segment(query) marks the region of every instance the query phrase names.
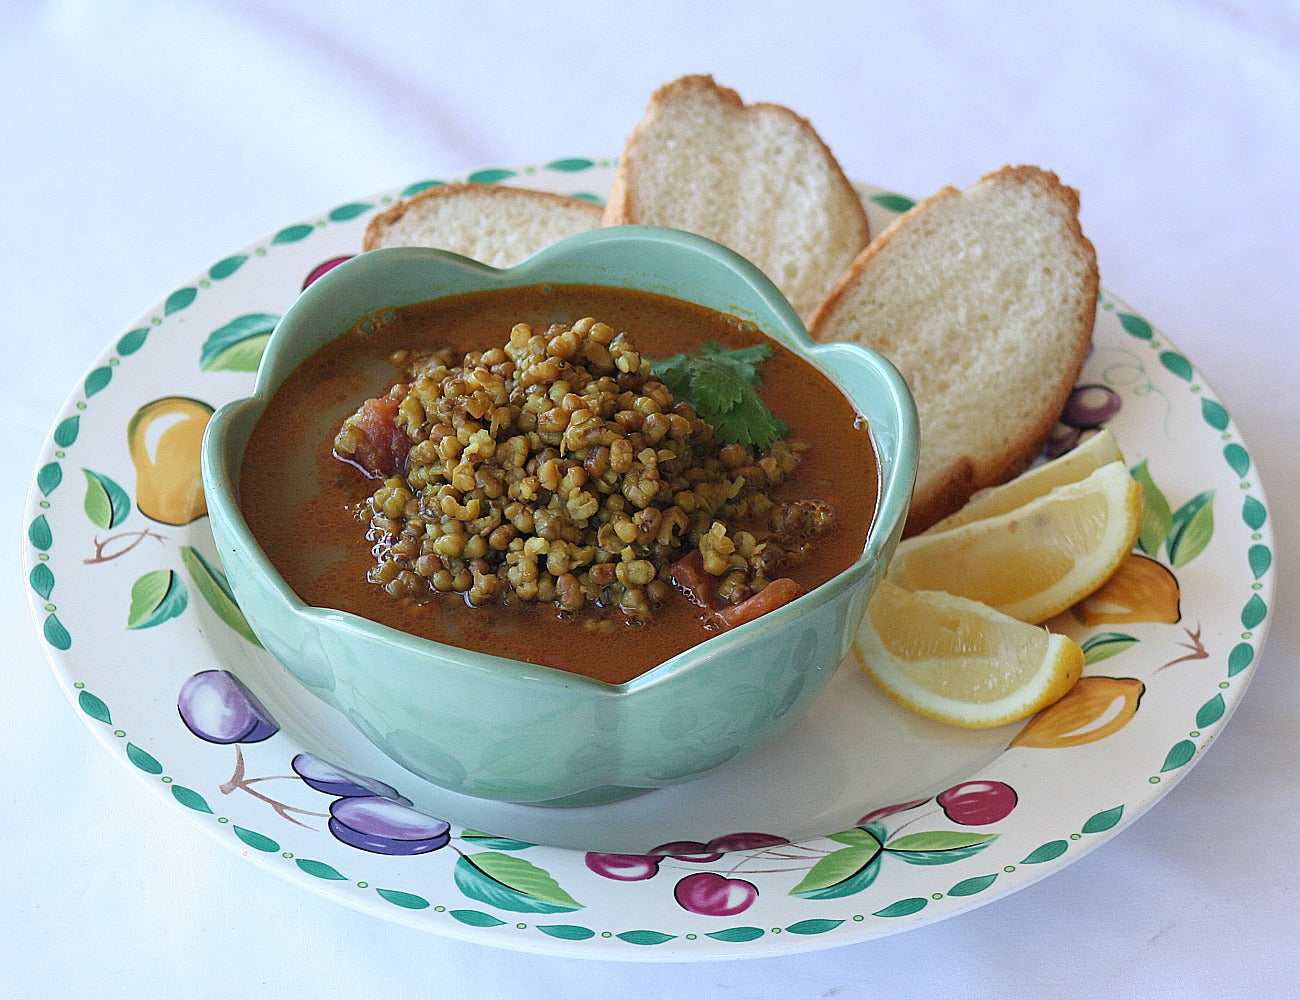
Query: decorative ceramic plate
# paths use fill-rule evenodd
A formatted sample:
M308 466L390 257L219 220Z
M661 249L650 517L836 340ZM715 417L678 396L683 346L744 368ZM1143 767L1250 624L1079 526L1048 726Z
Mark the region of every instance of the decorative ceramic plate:
M1157 802L1208 748L1245 692L1264 636L1272 596L1272 526L1245 442L1192 363L1144 319L1107 293L1101 295L1092 354L1052 447L1062 450L1102 424L1112 430L1148 499L1140 544L1107 590L1052 623L1081 641L1087 655L1086 675L1065 699L1026 723L980 733L950 728L909 714L881 696L849 657L804 719L758 754L704 779L608 806L558 810L477 801L432 788L379 754L343 719L302 689L257 645L231 597L213 548L198 480L197 443L212 407L250 392L265 337L305 283L359 247L369 217L426 184L333 208L215 263L114 339L58 414L36 473L25 530L27 570L35 617L58 680L99 741L182 816L254 862L342 903L431 931L484 944L579 957L675 961L784 953L861 941L948 917L999 898L1082 858ZM611 181L610 161L572 160L472 176L600 199ZM863 187L876 232L912 203L899 195Z

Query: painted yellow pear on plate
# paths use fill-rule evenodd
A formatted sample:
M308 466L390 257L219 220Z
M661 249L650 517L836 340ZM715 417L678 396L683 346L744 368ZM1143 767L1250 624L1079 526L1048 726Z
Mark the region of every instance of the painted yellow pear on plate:
M1078 620L1088 626L1145 622L1173 624L1180 620L1180 585L1172 571L1154 559L1132 552L1120 565L1115 574L1099 589L1074 606L1073 613Z
M128 423L127 434L129 452L136 470L136 505L142 514L161 523L178 526L187 524L207 514L201 474L201 443L213 408L206 403L188 397L170 396L149 402L139 408Z
M1066 695L1034 716L1011 743L1011 747L1031 747L1043 749L1059 749L1084 745L1102 740L1124 728L1136 714L1146 685L1139 679L1127 677L1090 676L1081 678Z

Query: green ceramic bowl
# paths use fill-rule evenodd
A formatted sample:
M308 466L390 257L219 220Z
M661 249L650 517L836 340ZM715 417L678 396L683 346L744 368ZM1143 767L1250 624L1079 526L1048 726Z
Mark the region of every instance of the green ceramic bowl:
M807 708L840 664L903 527L915 475L918 438L914 405L906 385L889 363L867 349L841 344L814 345L788 301L751 263L711 241L673 230L633 226L598 229L560 241L510 270L498 270L440 250L400 248L368 252L338 266L307 288L282 318L267 345L253 396L224 406L212 417L203 447L203 477L214 536L229 582L251 626L268 650L299 682L334 707L387 755L427 781L466 795L513 802L569 806L605 802L698 777L752 751L786 728ZM879 507L862 556L853 566L801 598L744 626L717 635L625 684L614 686L566 672L432 642L342 612L303 605L273 568L241 516L238 500L240 461L254 425L272 393L306 356L375 311L466 292L548 282L619 286L675 296L747 319L830 375L869 420L880 467Z

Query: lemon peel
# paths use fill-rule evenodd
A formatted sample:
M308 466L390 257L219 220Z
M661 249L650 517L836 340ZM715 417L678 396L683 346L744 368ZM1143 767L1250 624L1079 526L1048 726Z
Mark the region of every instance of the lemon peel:
M1021 720L1064 697L1079 679L1084 665L1084 652L1072 639L1010 617L976 601L935 591L911 592L884 579L874 594L852 646L860 668L892 699L911 710L938 721L967 728L988 728Z
M1109 429L1102 428L1069 451L1029 470L1001 485L986 488L975 493L962 508L928 528L925 533L936 533L974 521L1005 513L1049 492L1056 487L1079 481L1103 466L1116 461L1123 462L1123 456Z
M1114 574L1136 542L1142 519L1142 489L1121 461L1110 461L1078 481L1062 484L1013 509L941 531L916 535L899 543L886 573L887 580L905 589L941 591L978 601L1014 618L1031 623L1044 622L1097 590Z

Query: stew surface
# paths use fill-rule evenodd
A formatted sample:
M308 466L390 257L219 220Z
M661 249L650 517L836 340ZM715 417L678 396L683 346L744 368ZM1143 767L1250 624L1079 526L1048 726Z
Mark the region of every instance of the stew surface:
M576 672L617 685L715 634L722 618L674 588L660 586L652 613L629 614L629 608L575 605L576 611L548 601L504 599L474 603L467 594L426 589L417 598L376 581L376 558L387 559L392 545L375 535L375 501L386 482L336 453L336 435L364 401L384 397L395 382L410 381L410 358L437 352L455 359L510 343L512 329L522 322L538 332L591 317L630 337L646 360L697 353L706 341L734 349L766 343L772 352L760 365L760 397L788 429L783 440L798 444L798 466L764 492L778 505L806 504L833 511L833 525L812 539L804 558L779 567L772 595L786 584L796 592L813 589L851 565L861 554L876 507L877 469L866 422L834 384L818 370L747 323L701 307L648 293L596 287L547 285L466 295L381 312L319 350L298 367L277 391L251 437L240 474L241 507L252 531L288 584L307 604L351 612L400 630L437 641Z

